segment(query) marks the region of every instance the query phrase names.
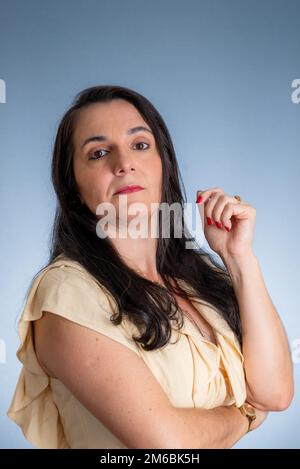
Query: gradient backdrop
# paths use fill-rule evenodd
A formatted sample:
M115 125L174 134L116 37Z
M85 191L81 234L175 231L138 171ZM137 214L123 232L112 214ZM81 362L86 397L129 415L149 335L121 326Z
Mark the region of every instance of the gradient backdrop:
M123 85L142 93L155 105L165 120L172 135L189 202L195 202L196 190L219 186L232 195L237 194L257 208L257 220L254 245L272 299L284 322L293 351L296 385L296 394L292 406L284 412L270 414L263 426L240 441L235 448L300 448L299 419L300 353L299 248L300 231L299 210L299 184L300 104L292 102L292 81L300 78L300 1L292 0L193 0L178 1L164 0L131 0L33 1L0 0L0 78L6 83L6 103L0 103L1 252L0 407L0 448L30 448L19 428L5 416L21 367L15 355L19 342L16 325L30 280L47 258L50 228L53 220L55 200L50 180L51 152L56 129L60 119L76 93L86 87L101 84Z

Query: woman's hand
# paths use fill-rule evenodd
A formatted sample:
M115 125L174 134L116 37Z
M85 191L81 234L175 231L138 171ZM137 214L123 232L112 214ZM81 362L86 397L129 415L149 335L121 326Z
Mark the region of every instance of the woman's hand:
M197 192L197 203L200 211L205 237L211 249L213 250L223 258L234 258L247 256L250 252L253 254L252 245L254 233L256 214L256 209L250 205L244 202L240 202L234 197L228 195L219 187ZM198 201L201 194L202 200Z

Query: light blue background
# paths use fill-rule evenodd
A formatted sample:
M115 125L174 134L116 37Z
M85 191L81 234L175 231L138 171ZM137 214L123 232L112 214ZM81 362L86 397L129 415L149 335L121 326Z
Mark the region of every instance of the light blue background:
M101 84L123 85L142 93L155 105L167 123L175 146L189 201L194 202L196 190L219 186L230 194L239 194L258 209L254 245L270 295L284 322L292 347L300 337L299 264L299 144L300 106L291 102L291 82L300 76L300 1L256 0L210 0L201 1L142 0L28 1L0 0L0 77L6 81L8 102L0 104L1 244L1 323L0 338L6 346L6 363L0 363L0 448L30 448L19 428L5 416L22 366L14 356L19 343L16 326L29 281L47 259L49 235L54 213L54 195L50 181L51 152L56 129L60 119L76 93L86 87ZM287 411L270 414L263 426L240 441L236 448L291 448L300 446L299 421L300 353L294 353L296 388L295 401Z

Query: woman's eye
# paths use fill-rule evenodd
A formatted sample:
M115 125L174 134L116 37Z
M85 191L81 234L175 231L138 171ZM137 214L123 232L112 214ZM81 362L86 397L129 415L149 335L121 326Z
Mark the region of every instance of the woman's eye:
M102 150L97 150L90 154L92 155L88 158L94 160L96 159L99 159L103 157L103 155L97 156L98 155L102 152L104 151L105 153L105 150L101 149ZM92 157L95 155L96 155L96 157Z
M103 158L104 155L100 153L103 152L108 152L107 150L99 149L101 150L97 150L91 153L91 156L88 158L91 160L95 160ZM141 145L145 145L148 147L146 148L140 148L138 149L144 150L148 149L149 146L150 145L144 142L138 142L138 143L133 146Z
M139 142L135 145L144 145L142 144L147 145L148 145L149 148L149 145L147 143L143 142ZM144 149L145 149L145 148L144 147Z

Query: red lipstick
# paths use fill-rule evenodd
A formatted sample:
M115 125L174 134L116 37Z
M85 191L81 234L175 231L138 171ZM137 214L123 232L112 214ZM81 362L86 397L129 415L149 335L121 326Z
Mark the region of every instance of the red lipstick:
M125 186L119 189L114 195L119 194L129 193L142 190L144 189L143 187L136 185L132 185L128 186Z

